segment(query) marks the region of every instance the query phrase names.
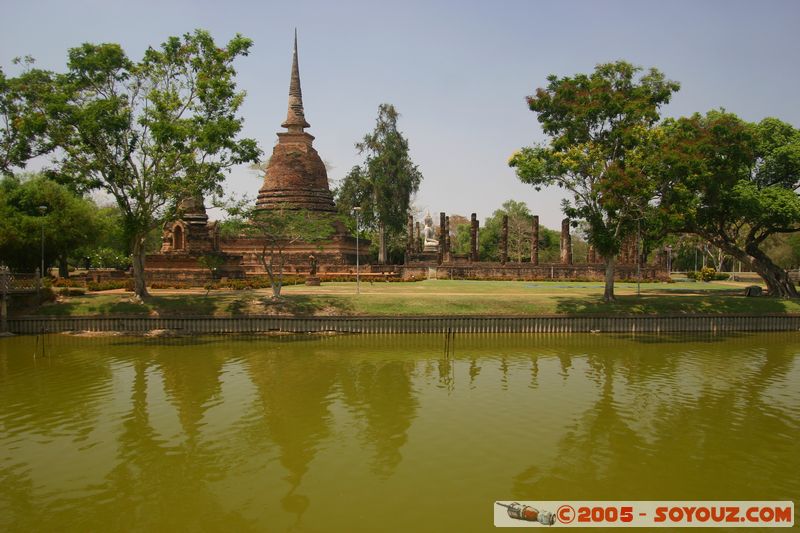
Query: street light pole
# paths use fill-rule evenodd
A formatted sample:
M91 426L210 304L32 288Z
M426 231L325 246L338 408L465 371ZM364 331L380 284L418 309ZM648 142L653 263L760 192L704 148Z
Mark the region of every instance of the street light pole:
M45 266L44 251L44 216L47 210L47 206L41 205L37 207L42 216L41 233L41 264L40 277L44 277Z
M359 240L359 235L360 219L359 217L361 209L360 207L354 207L353 210L355 212L356 224L356 266L357 288L357 294L360 294L360 263Z
M637 259L636 263L637 267L637 297L641 296L640 290L641 282L641 234L640 225L641 219L637 219L637 238L636 247Z
M667 265L668 275L670 275L671 277L672 265L672 259L671 254L672 250L672 246L668 245L667 247L666 245L667 257Z

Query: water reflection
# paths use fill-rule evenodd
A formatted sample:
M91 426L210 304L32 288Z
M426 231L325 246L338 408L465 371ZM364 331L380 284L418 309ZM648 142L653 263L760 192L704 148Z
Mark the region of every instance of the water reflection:
M145 529L225 529L250 530L254 526L238 514L224 509L210 487L211 480L225 476L229 466L208 443L199 441L199 427L210 398L219 391L220 359L211 354L204 358L181 359L173 354L164 355L150 348L131 361L133 376L130 386L129 410L123 414L117 440L117 452L115 462L95 500L101 505L91 516L98 521L92 525L93 530L111 529L126 530L133 522ZM168 400L177 411L181 429L177 443L154 429L154 417L163 415L168 406L151 397L153 389L151 380L162 386Z
M784 473L800 469L800 447L789 436L798 436L798 410L786 411L775 405L767 391L775 385L792 383L791 374L797 370L797 347L772 342L762 347L747 346L743 353L726 353L723 359L698 350L680 353L645 353L624 357L588 353L584 377L596 388L595 401L567 426L559 441L555 460L545 464L538 462L528 465L514 477L513 490L520 498L546 494L567 494L576 499L593 499L602 494L613 494L615 499L708 499L791 499L797 495L798 483ZM798 401L796 385L792 397L794 403ZM786 459L776 462L776 454Z
M413 361L394 361L362 361L340 373L340 384L344 400L354 413L365 422L360 434L367 447L374 450L370 462L372 471L381 478L389 478L402 460L401 448L407 441L407 433L416 415L418 404L412 387ZM454 386L450 374L450 360L439 360L440 382L445 383L448 388Z
M559 452L555 462L543 469L540 462L529 466L514 478L514 493L526 494L549 493L569 494L571 499L591 499L588 495L596 491L595 480L608 480L608 485L615 485L618 477L623 476L632 466L640 464L639 451L643 448L639 436L629 426L619 410L619 405L615 397L614 382L616 359L612 356L601 356L590 354L586 357L587 365L585 376L597 389L596 400L578 419L567 425L559 443ZM562 376L566 379L566 370L572 363L560 357ZM620 499L634 499L640 487L629 487L631 496L622 495ZM642 480L646 485L650 481L643 475Z
M800 342L792 335L756 335L724 338L684 337L683 342L653 342L653 337L488 335L459 337L456 351L442 355L442 336L388 336L248 338L201 338L174 340L48 338L50 357L33 359L33 338L0 339L0 530L76 529L321 530L413 529L421 519L435 529L484 530L486 502L495 499L793 499L800 491L795 473L800 469ZM458 503L465 513L443 520L437 510L445 503ZM400 500L415 510L386 522Z
M309 504L309 497L301 492L302 480L317 452L321 442L329 436L331 423L329 409L331 395L336 379L336 364L332 357L321 354L282 353L252 353L245 360L250 379L257 389L261 410L261 419L269 439L280 447L280 462L288 472L285 481L290 485L281 499L282 508L295 516L298 525ZM265 478L264 483L272 482Z

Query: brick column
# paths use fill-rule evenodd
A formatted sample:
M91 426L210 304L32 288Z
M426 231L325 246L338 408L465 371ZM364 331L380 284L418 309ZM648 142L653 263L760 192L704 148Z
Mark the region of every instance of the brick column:
M565 265L573 265L572 256L571 243L570 226L570 222L569 218L562 219L561 240L561 248L560 252L561 263Z
M500 260L502 264L507 263L508 259L508 215L503 215L502 223L501 238L501 251L500 249L501 255Z
M413 215L409 214L407 221L407 231L406 256L406 264L408 264L411 254L415 253L414 238L414 222Z
M445 262L452 262L451 244L450 225L450 221L449 216L445 216Z
M477 218L476 213L471 213L470 238L470 260L474 262L478 262L477 244L478 222Z
M535 214L532 218L531 245L531 265L539 265L539 216Z
M445 254L445 244L446 246L445 237L446 215L444 212L440 212L440 222L439 241L438 246L439 258L438 262L441 264L444 260Z
M423 245L422 242L421 230L421 226L419 221L417 221L415 226L416 228L416 233L415 250L417 253L421 253Z

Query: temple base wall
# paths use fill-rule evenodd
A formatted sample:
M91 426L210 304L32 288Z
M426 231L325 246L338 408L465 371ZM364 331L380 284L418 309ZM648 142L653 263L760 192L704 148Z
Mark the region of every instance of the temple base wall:
M312 255L316 258L318 274L355 272L356 254L360 255L360 262L364 265L368 263L369 241L362 240L357 248L355 238L344 235L336 235L332 240L318 244L298 242L286 245L283 250L283 274L305 276L310 273ZM146 259L146 279L152 282L177 282L201 285L212 278L211 273L199 261L203 254L198 252L186 253L173 252L148 255ZM218 268L213 277L217 279L239 279L256 276L266 276L267 272L259 258L264 242L256 238L240 237L219 241L220 252L213 252L224 259L224 263ZM366 272L369 267L365 266L362 271Z

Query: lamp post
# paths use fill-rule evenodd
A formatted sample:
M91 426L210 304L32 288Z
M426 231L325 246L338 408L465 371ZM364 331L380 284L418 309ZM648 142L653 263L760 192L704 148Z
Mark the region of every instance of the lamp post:
M353 208L355 214L356 224L356 262L357 294L360 294L360 263L359 240L360 214L361 208L357 206Z
M637 271L637 297L641 296L640 290L641 282L641 232L640 225L641 219L637 219L637 232L636 251L637 257L636 261Z
M44 277L45 266L44 249L44 216L47 210L47 206L43 205L39 205L38 209L42 216L41 233L41 265L40 276Z
M672 246L668 244L665 248L667 253L667 266L668 274L671 275L672 267L672 256L671 258Z

